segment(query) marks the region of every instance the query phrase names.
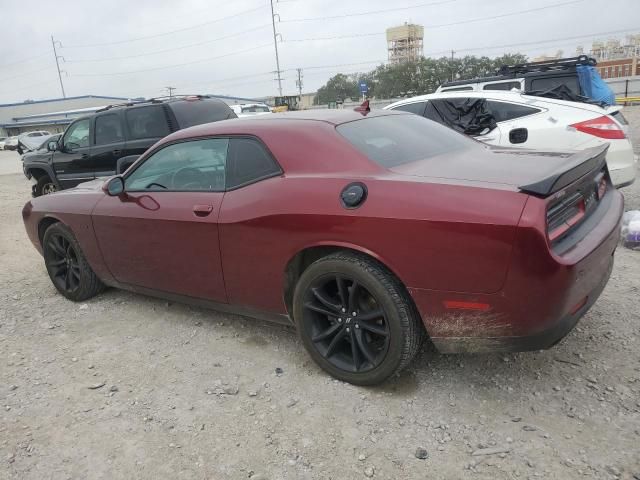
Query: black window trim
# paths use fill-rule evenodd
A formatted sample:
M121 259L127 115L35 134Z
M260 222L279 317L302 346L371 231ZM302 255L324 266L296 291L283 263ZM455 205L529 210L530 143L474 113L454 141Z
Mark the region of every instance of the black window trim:
M193 141L198 141L212 139L225 139L229 140L227 147L227 153L229 148L231 140L235 138L243 138L255 140L263 147L265 151L279 170L272 173L264 175L230 188L227 187L227 178L225 170L225 186L223 190L211 190L207 191L193 190L150 190L146 189L142 190L126 190L126 192L139 193L156 193L160 192L171 193L177 193L181 192L192 193L221 193L233 191L270 178L284 175L284 171L282 167L266 144L257 136L246 134L219 134L215 135L210 135L177 139L163 144L141 157L134 163L135 169L128 168L126 174L121 176L126 185L126 179L150 158L158 152L170 146Z

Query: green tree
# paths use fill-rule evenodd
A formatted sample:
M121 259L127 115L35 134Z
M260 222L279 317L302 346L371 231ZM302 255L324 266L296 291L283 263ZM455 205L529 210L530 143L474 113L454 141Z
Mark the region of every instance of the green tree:
M518 53L504 55L496 58L467 56L452 59L447 57L435 58L422 58L414 62L406 62L394 65L380 65L370 72L346 75L338 74L333 77L322 87L318 91L316 102L320 104L325 104L331 101L342 100L349 98L356 100L359 96L359 81L365 81L368 85L369 97L388 98L433 93L443 83L452 79L459 80L494 75L502 65L510 65L527 62L526 56Z

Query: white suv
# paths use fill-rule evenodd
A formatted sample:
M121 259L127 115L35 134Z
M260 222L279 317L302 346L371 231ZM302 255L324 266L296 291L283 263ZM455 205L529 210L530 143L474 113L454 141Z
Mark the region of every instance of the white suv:
M620 188L632 184L636 179L637 162L629 136L629 127L621 112L621 107L613 106L605 108L592 104L525 95L519 92L479 91L459 91L438 93L405 99L384 107L386 109L398 109L418 114L461 131L465 130L462 122L480 108L484 114L489 113L495 120L490 127L473 135L475 139L491 145L542 150L580 150L607 143L611 144L607 155L607 163L614 185Z

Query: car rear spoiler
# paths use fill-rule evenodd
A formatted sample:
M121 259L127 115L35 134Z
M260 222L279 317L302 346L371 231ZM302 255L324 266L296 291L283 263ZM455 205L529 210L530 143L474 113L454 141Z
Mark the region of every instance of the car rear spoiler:
M602 168L606 161L606 154L610 144L586 149L571 156L567 160L567 164L557 171L547 175L547 177L531 184L519 186L520 190L526 193L543 196L548 196L558 191L567 186L591 171Z

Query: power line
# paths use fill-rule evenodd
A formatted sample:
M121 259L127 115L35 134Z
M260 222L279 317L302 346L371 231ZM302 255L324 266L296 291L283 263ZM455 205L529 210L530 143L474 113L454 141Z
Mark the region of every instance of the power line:
M89 74L85 73L73 74L74 77L93 77L100 76L98 77L124 75L154 71L170 68L178 67L196 64L210 61L256 50L270 46L271 44L270 43L228 53L227 54L206 58L184 63L168 65L144 69L121 72L101 73L97 73Z
M266 4L262 6L247 10L231 15L219 18L198 24L183 28L161 33L112 42L97 43L93 44L73 45L63 45L64 49L73 48L82 48L97 47L129 43L152 38L156 38L198 28L234 18L266 8Z
M46 65L48 66L44 67L24 73L16 75L10 77L0 78L0 82L4 82L5 81L32 75L51 68L51 65Z
M27 63L36 59L38 59L48 55L51 53L48 51L37 55L23 59L19 61L8 63L2 65L2 68L5 68L24 63Z
M213 39L176 47L148 52L132 55L112 57L108 57L96 59L68 60L65 60L65 63L84 63L120 60L143 57L158 54L166 53L172 51L184 49L211 43L241 35L251 32L266 28L272 26L269 24L265 24L260 26L224 36L215 38Z
M529 13L570 5L583 2L586 0L573 0L565 2L550 5L519 11L496 15L448 23L428 25L423 28L429 29L445 27L465 24L478 22L487 20L491 20Z
M511 47L538 45L542 44L568 40L576 40L586 38L591 38L601 36L619 34L633 32L637 31L637 28L631 28L627 29L601 32L590 34L536 41L490 46L463 48L458 48L457 52L466 51L475 51ZM374 32L370 33L325 37L320 37L301 39L296 39L286 40L285 43L327 40L340 40L348 38L355 38L386 35L386 32ZM425 52L425 56L444 54L450 53L450 50L441 50L443 51Z
M376 14L406 10L423 7L437 5L452 3L459 0L439 0L439 1L417 4L409 6L362 12L338 15L317 17L301 18L296 19L282 20L282 23L303 22L309 21L326 20L343 18Z

